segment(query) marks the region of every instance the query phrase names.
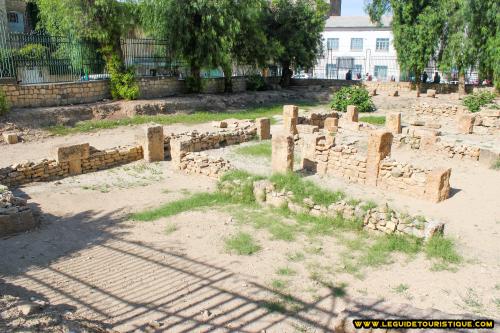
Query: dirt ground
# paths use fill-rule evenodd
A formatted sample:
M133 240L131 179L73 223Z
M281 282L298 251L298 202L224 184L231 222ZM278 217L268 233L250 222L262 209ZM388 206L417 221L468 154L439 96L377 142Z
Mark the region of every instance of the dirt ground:
M186 175L172 169L169 161L149 165L139 162L113 169L69 178L54 182L26 185L16 190L16 194L28 198L30 204L40 212L42 224L38 230L0 240L0 292L29 297L35 295L53 304L75 307L77 315L93 320L102 320L120 332L147 332L155 329L164 332L323 332L330 331L335 318L345 305L365 296L401 303L408 303L420 308L435 308L450 313L471 313L500 319L500 173L470 161L458 161L401 148L392 150L396 159L429 166L452 166L452 197L441 204L432 204L401 195L347 183L340 179L307 177L325 188L343 190L350 196L383 204L387 202L394 208L446 222L446 234L457 241L458 250L465 259L456 270L432 271L430 261L422 254L412 258L395 256L394 263L375 268L364 268L361 275L347 274L340 259L343 235L318 237L313 241L303 236L291 242L273 239L268 232L238 222L239 212L228 209L195 210L152 222L136 222L129 219L129 214L202 192L215 191L216 181L205 177ZM2 166L27 159L31 160L46 157L52 146L61 143L87 141L99 149L132 143L140 127L127 127L95 133L43 139L43 141L0 147ZM263 246L261 251L251 256L239 256L225 252L224 238L240 230L250 232ZM238 155L234 146L208 152L227 158L238 168L265 175L271 172L269 159ZM389 99L380 95L375 103L386 106L379 113L406 107L414 100L411 96ZM280 297L285 297L295 310L276 312L269 311ZM312 271L323 273L331 284L324 285L311 278ZM277 292L271 283L276 279L284 279L287 283L286 291ZM297 273L284 278L276 275L276 269L289 267ZM186 131L194 126L177 125L164 127L167 132ZM286 259L295 253L304 253L304 259L293 261ZM210 130L206 124L196 129Z

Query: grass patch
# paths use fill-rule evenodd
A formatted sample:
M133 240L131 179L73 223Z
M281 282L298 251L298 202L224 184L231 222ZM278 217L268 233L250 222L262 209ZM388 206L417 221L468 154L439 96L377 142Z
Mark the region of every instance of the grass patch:
M109 119L77 122L73 127L59 125L46 128L51 134L58 135L67 135L77 133L82 133L115 128L123 126L129 126L140 125L150 123L154 123L162 125L168 125L180 123L191 124L204 123L212 121L219 121L230 118L241 119L253 119L261 117L271 117L282 113L283 108L282 104L267 106L250 108L241 111L227 112L210 112L202 111L189 114L185 113L181 113L168 115L145 115L135 116L131 118L127 118L115 120ZM313 106L319 103L299 101L294 104L301 106Z
M491 165L491 169L496 170L500 170L500 158L499 158Z
M393 290L395 293L402 294L406 293L409 289L409 286L406 284L399 284L399 285L393 288Z
M283 290L287 288L288 284L288 282L283 280L277 279L276 279L271 282L271 287L276 290Z
M260 251L261 247L253 238L250 234L241 232L237 233L237 234L230 237L225 240L225 246L227 251L233 253L240 255L251 255L259 251Z
M398 252L410 255L416 254L421 250L422 242L419 238L403 235L384 235L376 238L375 242L367 248L366 252L360 257L360 265L377 267L391 262L391 253Z
M339 191L334 192L323 189L311 181L303 180L299 175L292 173L288 173L286 174L275 174L270 179L278 190L292 191L294 194L294 200L299 203L302 203L305 198L311 198L316 204L325 205L340 201L341 199L345 198L345 194L343 192Z
M300 252L293 252L295 253L291 253L287 254L287 258L289 261L296 262L304 261L305 257L304 253Z
M242 147L236 149L235 152L240 155L242 155L254 157L261 157L265 158L270 159L272 154L272 148L271 143L270 141L266 141L261 143Z
M178 227L174 224L173 223L168 225L167 225L164 231L165 236L166 235L169 235L173 233L178 230Z
M428 258L437 259L444 263L454 264L458 264L462 261L462 257L457 253L454 242L453 240L439 236L434 236L426 242L425 247L425 252Z
M296 271L288 267L282 267L284 268L279 268L276 272L276 274L283 276L291 276L296 275Z
M476 292L473 288L468 288L465 295L461 297L463 304L464 302L465 308L473 309L472 310L477 313L480 312L483 306Z
M364 117L360 117L359 121L375 125L385 125L386 119L386 117L384 116L362 116Z

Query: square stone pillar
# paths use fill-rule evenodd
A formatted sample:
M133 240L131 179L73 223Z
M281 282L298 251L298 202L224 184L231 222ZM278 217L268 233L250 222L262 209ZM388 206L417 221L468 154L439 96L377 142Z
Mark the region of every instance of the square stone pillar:
M348 105L347 108L346 117L347 121L352 122L358 122L358 111L357 107L353 105Z
M319 140L326 140L326 137L324 135L320 135L316 133L311 134L307 134L302 136L303 141L302 142L302 169L315 173L317 171L316 154L316 147Z
M284 173L293 171L294 153L294 140L292 135L282 133L278 135L273 135L272 140L272 171L275 173Z
M391 113L386 115L386 127L390 132L394 134L398 134L402 133L401 122L401 113L397 112L399 113Z
M327 132L332 133L336 133L338 130L339 123L339 119L338 118L328 117L330 118L326 118L324 122L324 128Z
M68 146L61 146L55 148L56 161L60 164L66 162L69 164L69 175L75 175L82 174L82 159L88 159L90 156L90 147L89 143L83 143L85 144L80 144Z
M178 138L174 139L170 139L170 151L171 159L174 168L178 168L183 158L188 152L192 152L193 150L193 145L190 139L188 138Z
M427 97L435 98L436 96L436 90L432 89L428 89L427 92Z
M19 139L17 133L7 132L8 133L3 133L3 137L4 141L8 144L14 144L18 143Z
M438 136L426 135L424 136L422 136L420 142L420 150L428 152L431 152L436 150L436 144L438 140Z
M374 186L378 185L377 184L377 179L379 174L379 170L380 162L385 158L390 155L393 138L393 134L387 131L380 130L371 133L368 140L367 161L367 184Z
M389 90L388 96L393 97L398 97L399 95L399 94L398 90Z
M298 133L296 126L297 126L298 117L298 113L299 109L298 106L290 105L284 105L283 110L284 132L286 134L294 135Z
M434 169L426 175L426 183L424 195L426 200L436 203L446 200L449 196L450 188L449 182L451 175L451 169Z
M142 146L143 146L144 158L147 162L164 161L164 141L163 126L154 126L152 127L146 127L144 130L144 136Z
M257 118L256 120L257 134L260 140L267 140L271 138L270 126L271 126L269 118Z
M473 133L473 129L475 118L475 116L467 114L458 117L458 132L462 134L471 134Z

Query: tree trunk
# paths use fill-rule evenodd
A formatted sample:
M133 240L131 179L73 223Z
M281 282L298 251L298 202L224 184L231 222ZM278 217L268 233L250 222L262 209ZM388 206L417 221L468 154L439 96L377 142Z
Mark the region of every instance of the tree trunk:
M416 93L416 96L419 97L420 97L422 87L421 76L420 74L415 74ZM419 73L419 71L415 70L414 73Z
M187 86L189 92L200 93L202 89L201 69L199 65L191 64L191 70L190 77L187 79L191 81L188 85L188 88Z
M290 67L291 64L290 61L286 61L282 62L282 74L280 82L280 85L283 87L287 87L290 85L290 81L293 74L293 72Z
M464 74L461 70L459 73L459 77L458 90L459 95L466 95L465 82L465 72Z
M223 69L224 75L224 92L227 93L232 93L233 91L232 73L232 69L230 65L226 66L225 65Z

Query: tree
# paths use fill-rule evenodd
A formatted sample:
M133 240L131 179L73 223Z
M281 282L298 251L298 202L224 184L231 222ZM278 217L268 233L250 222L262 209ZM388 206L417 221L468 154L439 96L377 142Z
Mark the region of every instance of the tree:
M367 3L366 10L373 21L380 22L383 14L392 11L393 16L392 21L392 29L394 37L394 46L397 52L398 58L398 62L403 70L414 73L416 78L417 87L420 91L420 76L432 57L436 56L445 18L442 13L440 0L372 0Z
M201 69L205 67L215 68L224 67L226 72L231 63L231 52L233 48L236 35L241 27L236 14L237 6L246 1L224 0L145 0L141 2L143 25L149 33L156 37L162 38L167 40L174 57L187 61L190 67L190 75L188 82L189 89L196 92L202 90Z
M277 43L276 60L282 65L282 75L280 84L283 86L288 86L293 73L292 67L310 68L314 65L317 58L322 52L322 33L324 29L326 15L328 7L324 0L297 0L293 1L285 0L272 0L269 5L267 11L266 27L268 38Z

